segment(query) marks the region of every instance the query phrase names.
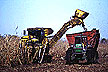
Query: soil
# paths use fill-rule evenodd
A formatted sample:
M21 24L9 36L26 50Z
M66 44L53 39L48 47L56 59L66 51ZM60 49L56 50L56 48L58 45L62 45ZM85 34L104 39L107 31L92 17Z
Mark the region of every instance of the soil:
M66 65L66 61L61 57L57 57L56 59L53 59L51 63L36 64L34 63L35 64L25 65L19 65L14 67L0 66L0 72L108 72L108 58L99 58L99 64L90 64L82 63L76 64Z

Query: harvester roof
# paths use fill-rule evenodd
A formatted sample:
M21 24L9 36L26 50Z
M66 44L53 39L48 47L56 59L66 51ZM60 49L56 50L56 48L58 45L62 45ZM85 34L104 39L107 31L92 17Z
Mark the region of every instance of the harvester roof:
M48 33L48 35L52 34L53 32L54 31L50 28L43 28L38 27L34 28L27 28L27 31L33 31L42 30Z

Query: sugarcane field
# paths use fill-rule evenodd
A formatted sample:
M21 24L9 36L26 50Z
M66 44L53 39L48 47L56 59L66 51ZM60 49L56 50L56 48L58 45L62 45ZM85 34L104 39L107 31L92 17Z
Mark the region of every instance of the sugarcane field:
M75 0L0 0L0 72L108 72L108 19L108 12L107 14L108 8L108 1L106 0Z
M1 58L0 56L0 71L3 72L33 72L31 71L36 72L59 72L57 71L62 72L73 72L71 71L78 72L76 71L82 72L80 71L84 72L88 71L89 72L107 72L108 70L108 47L107 43L101 43L101 41L98 47L99 57L99 64L82 64L84 63L80 64L76 64L68 65L64 64L67 62L64 59L65 55L65 51L66 51L69 45L68 45L67 41L59 40L56 45L51 49L53 50L50 50L50 54L52 55L52 62L48 63L38 64L33 63L35 64L19 65L17 61L18 61L17 54L17 50L19 47L18 45L19 41L19 37L15 36L8 36L8 35L4 37L1 36L0 39L0 52L1 50L0 54ZM14 65L12 68L12 64L10 63L14 63Z

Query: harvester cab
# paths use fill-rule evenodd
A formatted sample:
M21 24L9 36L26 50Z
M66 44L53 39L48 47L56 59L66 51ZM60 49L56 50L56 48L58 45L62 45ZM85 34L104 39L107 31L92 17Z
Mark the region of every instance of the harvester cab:
M44 29L40 28L41 29L33 30L28 30L28 35L31 36L29 35L33 36L34 40L35 38L39 40L37 41L40 43L42 43L42 39L43 40L45 36L45 32Z
M41 43L43 39L44 35L44 31L42 30L32 30L32 31L30 30L28 31L28 35L25 34L25 29L24 31L24 35L25 36L21 37L22 42L24 39L31 40L34 42L38 42Z
M24 41L24 39L30 39L34 41L34 42L37 41L35 42L39 41L37 42L42 43L42 40L48 36L49 35L53 33L53 30L50 28L41 28L37 27L39 28L29 28L27 29L28 35L26 35L26 31L25 29L23 34L25 35L21 37L21 40Z

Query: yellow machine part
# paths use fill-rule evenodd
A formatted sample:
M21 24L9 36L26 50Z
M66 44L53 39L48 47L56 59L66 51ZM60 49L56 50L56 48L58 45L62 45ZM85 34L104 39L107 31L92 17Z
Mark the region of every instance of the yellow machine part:
M82 11L78 9L76 9L76 16L78 17L82 17L82 16L85 12Z
M75 14L75 16L79 18L84 19L88 16L89 13L86 12L79 9L76 9Z
M48 36L50 32L50 29L48 28L44 28L45 36ZM40 29L42 28L38 29L38 30L42 30Z
M45 31L45 36L48 36L48 29L43 30Z
M38 41L40 40L34 38L30 40L32 40L32 42L34 42Z
M48 43L48 38L44 38L42 42L42 45L46 46L44 45Z
M69 28L72 28L75 27L76 25L81 25L82 24L82 26L84 28L85 25L84 25L83 19L85 19L88 16L89 13L86 12L78 9L76 9L76 11L75 11L75 16L73 16L73 19L70 20L62 26L62 28L55 34L52 39L49 41L49 48L50 48L56 44L56 43L65 33ZM69 27L70 25L71 27ZM69 27L69 28L68 27Z
M49 29L47 28L44 29L45 35L46 36L48 36L49 32ZM37 29L39 30L43 29L41 28Z
M22 42L27 42L29 39L30 37L32 42L40 41L38 39L34 38L32 37L34 36L23 36L21 39Z

